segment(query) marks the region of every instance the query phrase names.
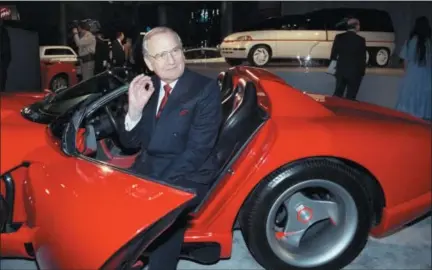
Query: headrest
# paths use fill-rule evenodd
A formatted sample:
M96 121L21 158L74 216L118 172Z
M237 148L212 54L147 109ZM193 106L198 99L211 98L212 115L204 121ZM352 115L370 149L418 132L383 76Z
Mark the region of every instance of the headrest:
M238 84L237 84L236 88L233 92L235 93L233 99L233 105L232 110L229 116L228 115L228 119L235 114L244 106L250 107L251 106L256 106L257 104L257 97L255 85L252 82L248 81L243 80L245 79L240 79Z
M225 74L224 72L221 89L222 103L223 104L229 100L232 96L234 91L233 90L233 82L232 73L230 72L226 72Z

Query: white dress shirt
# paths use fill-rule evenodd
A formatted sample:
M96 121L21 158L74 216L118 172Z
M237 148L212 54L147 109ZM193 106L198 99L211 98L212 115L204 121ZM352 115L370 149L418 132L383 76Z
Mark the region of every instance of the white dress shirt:
M140 120L142 115L135 121L132 121L128 113L125 118L125 127L126 131L130 131L131 130L137 125ZM164 87L166 84L165 82L161 81L159 92L158 102L157 105L155 113L154 111L155 116L155 118L158 111L165 93ZM169 84L171 88L171 90L170 94L171 94L178 80L175 81Z

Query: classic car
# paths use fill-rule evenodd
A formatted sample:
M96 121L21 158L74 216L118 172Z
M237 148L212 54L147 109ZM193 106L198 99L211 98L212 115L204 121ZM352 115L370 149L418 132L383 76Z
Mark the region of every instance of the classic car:
M231 257L234 230L241 230L251 254L266 269L341 269L355 259L365 246L369 236L383 237L429 211L431 207L431 124L404 113L370 104L319 95L310 95L292 87L280 78L263 69L248 67L234 67L220 74L222 97L221 103L224 119L215 149L220 163L220 170L205 198L199 202L195 200L195 192L158 179L132 173L129 169L140 149L124 149L116 138L118 126L127 109L128 83L108 71L66 90L51 94L33 104L24 106L20 115L11 107L1 126L1 224L0 250L2 256L35 259L41 269L139 269L143 260L151 251L151 243L161 235L180 217L187 217L189 222L181 257L208 264ZM180 108L169 112L178 115Z

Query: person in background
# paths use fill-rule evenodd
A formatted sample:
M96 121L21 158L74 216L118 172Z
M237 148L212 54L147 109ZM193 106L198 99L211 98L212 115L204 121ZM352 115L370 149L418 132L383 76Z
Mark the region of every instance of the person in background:
M144 73L149 74L151 73L148 69L146 64L144 60L144 54L143 56L142 46L144 35L139 34L137 38L132 50L133 58L132 56L133 60L132 66L134 74L140 74Z
M6 90L6 85L8 68L12 59L11 52L10 38L7 30L3 23L3 17L0 17L0 92L2 92ZM1 14L4 14L7 13L2 11Z
M126 41L123 47L124 47L125 57L125 64L129 66L133 61L132 44L132 39L130 38L126 38ZM131 60L132 58L132 62Z
M116 38L117 39L112 42L112 65L115 67L123 67L125 64L125 59L126 61L124 48L123 44L123 41L125 37L123 33L124 32L119 32L116 34Z
M423 16L416 19L415 24L410 34L409 38L404 44L400 53L400 57L403 61L404 65L405 73L400 82L398 100L396 105L396 109L426 120L432 121L432 62L432 48L431 27L427 18Z
M109 60L109 48L108 44L104 41L103 36L104 35L100 32L96 34L96 42L95 63L95 74L101 73L107 69Z
M360 23L358 19L352 18L347 20L347 31L343 33L336 35L331 52L331 60L337 61L336 68L336 84L334 96L343 97L346 89L346 98L348 99L355 100L361 84L366 68L366 40L356 33L360 30Z
M90 28L88 24L84 22L81 22L78 27L72 29L74 40L78 48L78 52L83 80L86 80L90 78L94 75L95 63L96 39L94 35L90 32Z

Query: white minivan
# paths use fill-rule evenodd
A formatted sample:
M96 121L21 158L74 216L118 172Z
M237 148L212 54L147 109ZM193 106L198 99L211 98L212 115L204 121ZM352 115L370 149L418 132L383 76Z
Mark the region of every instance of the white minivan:
M221 54L229 65L237 65L246 60L253 66L264 66L274 59L302 59L329 60L333 41L336 35L345 31L346 27L346 18L353 17L360 19L361 30L358 34L366 38L367 50L367 62L372 65L383 67L387 65L395 47L395 35L392 21L388 13L384 11L371 9L337 8L323 9L300 15L292 15L269 18L240 32L234 33L226 37L221 44L220 48Z

